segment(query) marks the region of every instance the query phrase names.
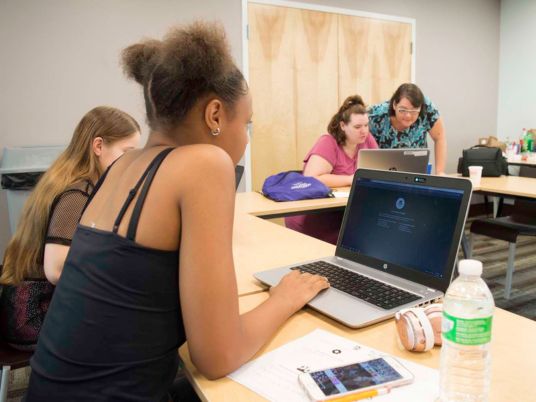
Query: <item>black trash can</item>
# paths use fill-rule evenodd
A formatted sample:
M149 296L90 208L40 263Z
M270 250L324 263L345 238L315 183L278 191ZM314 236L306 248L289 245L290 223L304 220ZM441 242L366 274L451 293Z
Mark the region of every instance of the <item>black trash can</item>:
M10 232L10 236L15 232L19 219L20 213L29 194L43 173L47 170L50 165L64 150L66 146L50 146L40 147L37 146L33 147L4 147L2 158L0 165L0 173L1 187L6 190Z

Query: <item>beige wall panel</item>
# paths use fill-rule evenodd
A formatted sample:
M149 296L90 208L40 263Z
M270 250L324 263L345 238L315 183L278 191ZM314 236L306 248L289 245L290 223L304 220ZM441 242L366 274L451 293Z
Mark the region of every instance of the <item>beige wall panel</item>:
M338 35L336 14L327 13L304 10L300 10L296 32L295 64L296 82L296 129L297 143L295 163L294 169L302 169L304 157L321 134L326 133L326 128L331 117L338 109L338 50L337 39Z
M400 84L411 81L411 25L406 23L376 20L370 20L372 34L369 36L370 44L368 48L372 50L374 70L373 79L374 84L371 96L371 102L375 103L388 99Z
M254 190L260 190L265 177L278 172L295 168L296 148L296 125L294 63L295 33L298 10L250 3L248 7L249 13L249 48L250 86L253 99L253 123L251 143L252 167L252 186Z
M341 102L348 96L355 93L361 95L367 104L373 104L388 99L400 83L411 81L411 25L406 23L378 20L360 17L339 15L339 70L340 74L339 89L339 102Z
M356 94L361 95L366 103L370 103L373 87L373 57L371 57L372 51L369 47L370 43L369 37L371 33L370 20L365 18L342 15L338 15L339 39L339 105L349 96Z

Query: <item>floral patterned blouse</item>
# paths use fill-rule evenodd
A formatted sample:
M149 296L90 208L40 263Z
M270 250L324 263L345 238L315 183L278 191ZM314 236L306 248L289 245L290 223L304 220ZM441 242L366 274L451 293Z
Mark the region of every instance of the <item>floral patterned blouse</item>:
M439 112L429 98L425 97L424 112L410 127L402 131L396 130L391 124L389 113L389 101L374 105L369 108L369 130L376 140L380 148L427 148L427 142L426 136L440 116Z

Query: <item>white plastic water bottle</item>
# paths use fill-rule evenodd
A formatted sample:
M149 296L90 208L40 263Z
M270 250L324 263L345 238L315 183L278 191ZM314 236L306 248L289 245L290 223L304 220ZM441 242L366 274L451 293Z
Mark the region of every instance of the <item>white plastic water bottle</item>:
M485 282L481 279L482 269L482 262L475 260L461 260L458 265L459 277L451 283L444 298L442 328L442 345L440 367L440 402L488 402L490 385L491 367L490 347L492 318L494 307L493 297Z

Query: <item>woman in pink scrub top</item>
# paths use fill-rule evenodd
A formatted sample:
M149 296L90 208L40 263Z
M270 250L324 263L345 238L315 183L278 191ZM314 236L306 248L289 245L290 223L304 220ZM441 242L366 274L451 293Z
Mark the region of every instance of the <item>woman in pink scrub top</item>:
M360 96L356 95L346 98L339 110L332 118L327 128L328 133L321 136L305 157L303 175L315 177L329 187L342 187L351 186L356 169L359 150L364 149L374 149L378 148L376 141L370 133L368 127L368 118L366 106ZM342 220L343 211L295 216L285 218L286 227L331 243L336 244Z

